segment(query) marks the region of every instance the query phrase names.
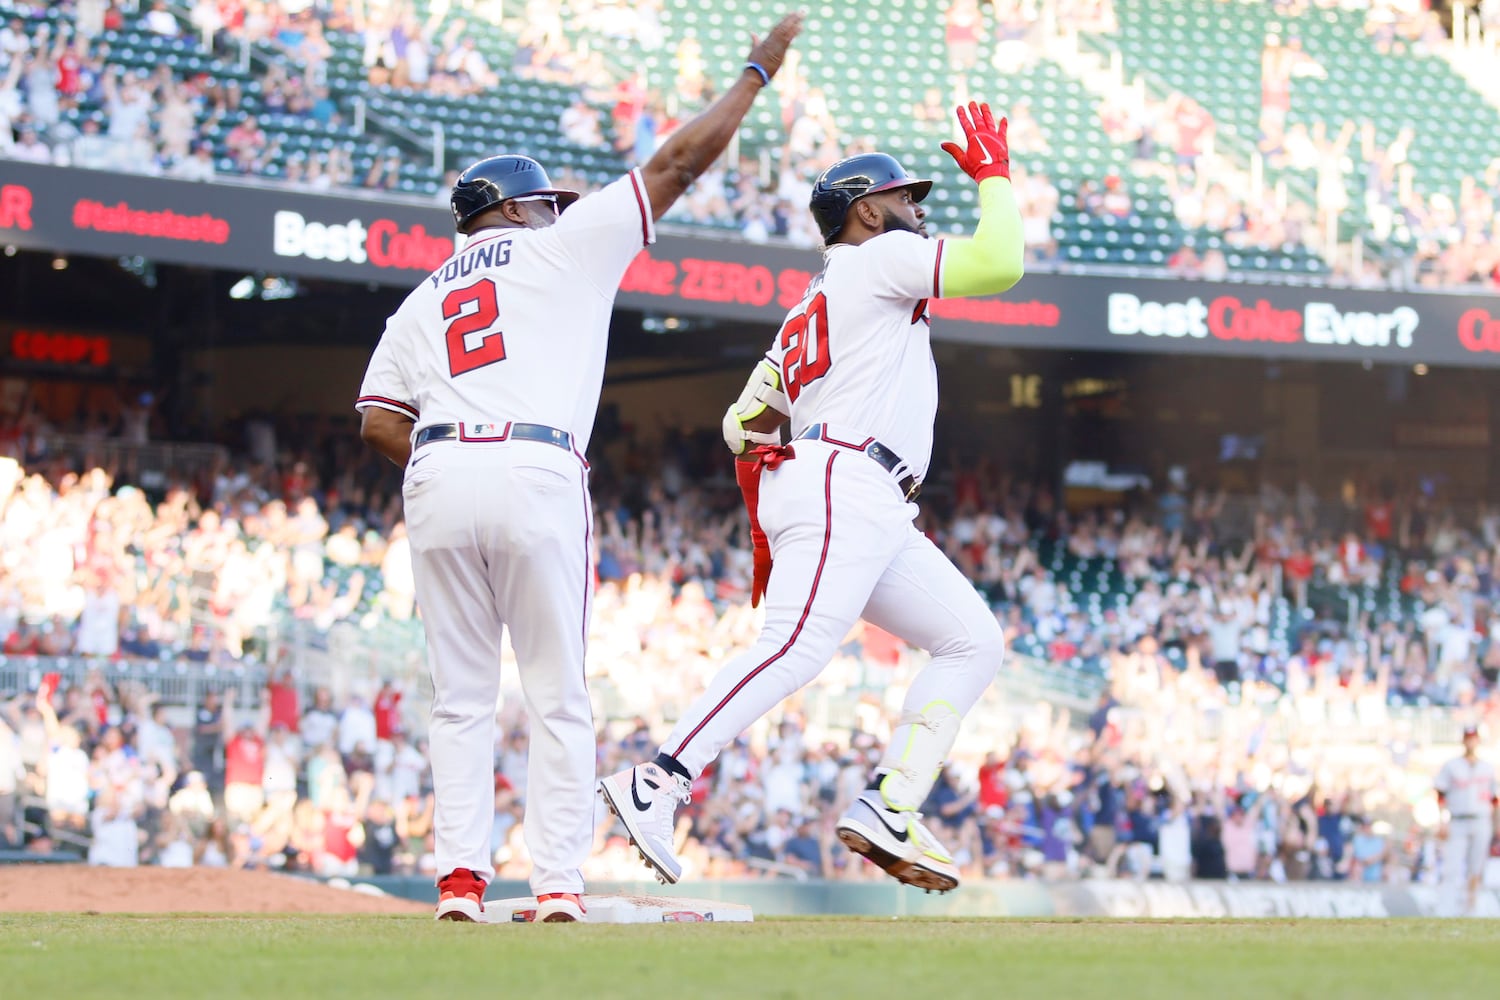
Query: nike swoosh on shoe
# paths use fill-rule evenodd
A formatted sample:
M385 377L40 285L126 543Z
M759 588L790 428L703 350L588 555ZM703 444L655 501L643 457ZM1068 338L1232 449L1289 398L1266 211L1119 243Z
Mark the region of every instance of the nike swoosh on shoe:
M870 806L871 812L875 812L881 823L900 841L905 842L909 840L909 835L905 823L899 828L893 826L887 821L883 812Z
M632 775L631 786L631 792L634 805L640 812L649 812L651 808L650 804L643 802L638 793L636 776Z

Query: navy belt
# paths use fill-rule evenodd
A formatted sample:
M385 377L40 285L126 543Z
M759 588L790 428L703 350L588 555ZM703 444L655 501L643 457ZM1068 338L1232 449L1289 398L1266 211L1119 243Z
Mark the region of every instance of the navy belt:
M826 426L820 423L812 425L797 436L797 440L816 439L840 447L848 448L863 453L874 460L889 473L893 474L904 465L904 461L892 450L871 437L862 442L843 441L828 436ZM896 481L906 501L915 501L921 493L921 484L912 474L907 474Z
M441 441L456 441L472 443L489 443L519 440L533 441L550 444L569 452L573 451L571 433L541 424L506 422L507 423L443 424L430 425L417 432L414 447Z

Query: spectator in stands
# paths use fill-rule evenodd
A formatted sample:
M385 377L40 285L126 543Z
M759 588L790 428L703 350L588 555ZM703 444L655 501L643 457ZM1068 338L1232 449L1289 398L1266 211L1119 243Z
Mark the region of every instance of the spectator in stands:
M52 705L50 688L45 687L37 694L36 705L45 726L45 736L48 747L45 764L45 800L53 830L77 832L85 828L89 811L89 756L82 746L82 737L77 726L60 722Z
M1019 0L992 0L995 21L994 34L995 43L990 60L992 67L1003 73L1014 73L1029 66L1035 58L1035 48L1027 41L1037 16L1037 5Z
M12 60L9 67L0 78L0 155L8 156L14 145L16 127L27 120L26 113L20 91L16 88L24 65L23 59L17 58Z
M192 734L190 758L192 768L203 776L212 790L221 791L223 787L222 752L224 741L224 707L219 693L211 689L205 692L203 701L197 709Z
M151 9L143 16L143 24L146 29L154 34L167 37L176 37L181 34L181 27L176 18L167 7L166 0L154 0Z
M35 129L30 127L23 127L19 132L19 141L12 146L7 154L10 158L21 161L42 164L50 164L52 160L52 153L49 147L40 141Z
M585 148L598 148L604 146L604 138L601 131L599 112L588 104L580 97L562 111L559 119L558 127L564 139L570 144Z
M110 657L118 653L122 612L119 589L106 570L95 570L84 596L77 629L76 650L81 655Z
M1376 830L1377 824L1369 815L1358 818L1356 831L1352 839L1350 850L1351 863L1349 874L1349 881L1369 883L1379 883L1384 881L1386 876L1386 865L1392 854L1385 837Z
M1010 147L1014 152L1042 156L1051 154L1050 146L1042 129L1031 111L1032 103L1030 98L1021 98L1013 103L1007 111L1007 117L1009 121L1008 136Z
M191 156L174 162L168 172L178 179L194 181L211 181L216 175L216 167L214 162L212 144L206 141L201 141L195 144Z
M151 110L151 94L134 74L126 77L120 67L112 66L104 74L102 86L108 122L107 132L110 138L119 142L130 142L136 138L143 123L148 123Z
M224 806L231 821L248 822L254 819L265 803L266 795L264 787L268 758L266 742L259 723L248 717L236 718L233 709L233 688L226 697L225 708L226 728L235 728L235 734L224 747L225 775Z
M1029 260L1038 261L1049 261L1057 258L1057 243L1053 230L1053 217L1059 205L1059 192L1047 177L1039 171L1025 169L1018 164L1012 166L1012 178L1018 201L1022 206L1023 234Z
M326 688L320 688L315 691L313 703L301 720L300 733L305 746L310 750L318 749L332 742L339 726L338 716L333 709L332 693Z
M368 189L389 191L397 189L400 185L401 159L398 154L374 160L362 186Z
M1229 276L1228 260L1223 250L1217 247L1211 247L1202 254L1200 268L1200 274L1205 281L1222 281Z
M0 31L0 57L7 65L21 61L21 57L31 50L31 41L25 30L23 21L18 17L12 16Z
M189 15L189 22L205 44L215 49L221 46L221 32L226 28L227 24L221 4L216 0L195 0Z
M929 87L924 93L922 100L912 108L912 116L916 121L946 124L952 111L941 90L935 87ZM1012 116L1010 127L1012 148L1017 148L1013 136L1015 128L1014 116Z
M982 19L977 0L952 0L948 7L945 18L945 39L951 64L957 71L966 72L974 68L978 60L979 43L982 32Z
M358 751L368 754L372 752L377 742L377 728L376 719L365 695L354 694L339 719L337 738L338 752L348 758Z
M396 820L388 804L384 801L377 799L371 801L361 822L356 856L361 874L388 875L393 874L396 853L401 843Z
M86 119L81 123L79 135L70 143L68 157L73 166L89 169L107 169L112 166L114 155L114 142L102 134L99 120L91 117Z
M677 98L689 108L695 108L709 103L701 44L694 34L688 33L679 43L674 59L676 70L674 85Z
M0 851L19 848L23 841L21 826L22 812L19 806L19 793L28 774L22 754L20 736L12 727L5 714L0 711Z
M90 815L92 838L88 851L87 860L90 865L133 868L139 864L140 833L137 821L139 807L124 801L112 788L104 788L99 795L99 800Z
M252 172L259 159L268 147L268 139L254 115L247 115L242 121L229 131L224 140L226 148L235 161L237 167L243 172Z

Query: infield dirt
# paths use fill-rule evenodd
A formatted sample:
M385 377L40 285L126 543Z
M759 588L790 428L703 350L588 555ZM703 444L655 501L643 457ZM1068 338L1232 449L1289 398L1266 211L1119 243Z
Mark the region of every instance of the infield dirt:
M431 906L394 897L375 896L275 873L202 868L182 869L143 868L117 869L69 865L0 865L0 912L95 913L99 914L192 913L225 914L430 914Z

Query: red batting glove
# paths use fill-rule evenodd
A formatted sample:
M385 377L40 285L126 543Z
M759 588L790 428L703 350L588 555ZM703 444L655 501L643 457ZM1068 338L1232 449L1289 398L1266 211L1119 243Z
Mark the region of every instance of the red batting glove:
M758 607L768 581L772 565L772 559L767 538L758 520L758 493L761 472L765 464L758 450L735 462L736 481L741 490L749 517L754 566L751 594L752 607Z
M941 147L953 157L961 169L977 182L996 176L1010 179L1007 133L1008 120L1002 117L997 124L988 105L971 101L967 109L961 106L956 111L958 120L967 140L967 149L952 142L943 143Z

